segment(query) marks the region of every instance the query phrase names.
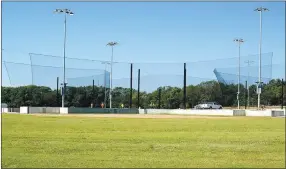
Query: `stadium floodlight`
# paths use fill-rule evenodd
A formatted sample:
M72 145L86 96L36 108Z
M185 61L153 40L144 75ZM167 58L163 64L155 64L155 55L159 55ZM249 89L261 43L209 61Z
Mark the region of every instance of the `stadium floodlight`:
M116 42L110 42L105 46L111 46L112 50L111 60L110 65L111 65L110 68L111 66L110 73L110 90L109 94L110 104L110 108L112 108L112 74L113 60L113 48L116 44L117 45L119 44Z
M253 11L256 11L260 13L260 34L259 49L259 77L257 86L258 90L257 95L258 93L258 109L260 109L260 102L261 88L262 84L261 83L261 53L262 37L262 12L270 11L269 10L269 9L261 7L257 8Z
M65 80L65 59L66 55L65 57L66 43L66 25L67 15L74 15L74 14L71 10L67 9L57 9L53 11L55 12L53 13L63 13L65 14L64 25L64 40L63 55L64 60L63 61L63 81L62 86L63 84L62 93L62 107L66 106L65 105L64 102L65 104L65 92L66 84L67 84Z
M53 11L55 12L53 13L63 13L71 15L75 15L74 14L71 10L67 9L57 9Z
M238 109L240 109L240 102L239 98L240 90L240 46L242 42L243 44L244 40L240 38L241 39L233 39L235 40L233 41L238 43L239 50L238 63L238 90L237 95Z
M250 96L249 98L250 93L249 86L250 86L249 83L249 72L250 64L254 63L254 61L253 61L248 60L244 62L247 63L248 68L248 72L247 81L248 82L247 85L247 94L248 92L247 96L248 94L247 103L248 108L250 105Z

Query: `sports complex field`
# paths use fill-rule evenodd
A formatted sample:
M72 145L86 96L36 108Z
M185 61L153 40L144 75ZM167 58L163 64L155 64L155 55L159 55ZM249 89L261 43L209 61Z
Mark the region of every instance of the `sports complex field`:
M71 168L84 167L82 168L91 167L95 168L102 167L178 167L259 167L280 168L285 167L285 118L257 117L212 117L190 116L166 115L44 115L36 115L2 114L2 167L27 168L36 168L67 167Z

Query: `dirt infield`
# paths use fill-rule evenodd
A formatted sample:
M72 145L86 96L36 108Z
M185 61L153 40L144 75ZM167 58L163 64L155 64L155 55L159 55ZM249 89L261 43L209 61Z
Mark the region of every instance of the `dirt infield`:
M235 118L232 116L209 116L191 115L171 115L163 114L159 115L145 114L31 114L29 115L44 116L59 116L78 117L84 117L103 118L153 118L168 119L177 118L175 119L181 118L185 118L183 119L190 118L213 118L211 119L217 118L221 119L222 118Z

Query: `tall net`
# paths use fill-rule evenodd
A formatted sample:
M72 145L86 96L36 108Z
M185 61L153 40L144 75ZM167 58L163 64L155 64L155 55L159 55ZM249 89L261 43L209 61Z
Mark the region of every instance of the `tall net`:
M180 87L180 89L183 85L183 68L181 63L135 63L133 64L134 78L138 80L138 71L140 68L140 90L143 91L147 92L151 92L158 89L158 88L163 86ZM138 84L137 80L134 85L138 86Z
M227 63L223 63L226 65L224 66L220 65L215 67L213 71L217 78L219 82L226 84L238 84L238 79L240 74L240 83L243 84L247 81L248 85L252 85L257 83L259 79L259 55L251 55L247 56L242 56L240 60L240 72L239 74L238 58L233 58L235 59L230 60L229 59ZM266 84L272 79L272 53L266 53L261 55L261 81ZM232 62L235 63L236 60L237 64L231 64Z
M282 63L276 64L272 64L272 78L274 79L278 78L282 78L281 77L285 79L286 75L285 77L286 73L285 75L286 71L285 73L286 68L284 63L283 65L283 61Z
M223 105L237 105L237 91L238 77L239 76L238 72L239 58L234 56L233 58L219 59L215 60L203 61L187 63L187 95L187 106L192 107L197 104L201 102L208 101L216 101ZM240 56L240 85L241 83L240 92L240 102L245 103L244 98L245 100L244 94L246 89L245 82L247 81L249 86L256 84L258 80L258 75L259 55L250 55L246 56ZM262 82L267 83L272 79L272 53L264 53L261 57L261 68ZM198 84L195 86L193 85Z
M112 67L113 71L112 72L112 88L120 87L125 88L129 88L130 86L130 78L131 64L129 63L125 63L115 62ZM109 71L110 69L110 65L108 65L109 67Z
M31 85L32 83L32 76L31 65L29 64L21 63L17 63L13 62L3 61L2 63L2 67L3 79L2 77L3 83L3 87L6 83L7 86L22 86Z
M105 68L105 63L101 61L97 61L84 59L70 58L66 58L65 71L66 80L67 86L77 87L84 86L92 86L92 85L109 87L109 79L110 74ZM32 72L32 84L37 85L41 85L48 86L54 88L56 84L56 80L58 77L60 82L64 81L63 80L63 57L54 56L30 53L31 66Z
M103 102L108 105L110 85L112 85L113 90L112 94L113 100L113 107L119 107L123 104L124 107L160 108L183 108L184 96L184 70L186 67L186 98L187 108L192 108L197 104L204 101L217 101L224 105L232 105L236 103L228 100L235 100L237 89L236 85L238 82L238 57L230 58L195 62L181 63L130 63L114 62L112 68L112 81L110 81L111 77L111 69L110 62L106 61L72 58L66 58L65 71L66 76L68 101L69 106L77 106L82 105L87 106L92 102L99 104ZM2 61L2 70L7 74L2 76L7 80L6 84L14 86L34 84L32 85L45 86L55 89L63 80L63 57L30 53L28 56L30 62L26 63L18 63L11 61ZM243 84L246 80L250 86L254 84L258 81L258 61L259 55L250 55L240 57L240 79L242 86L240 91L244 90ZM264 53L261 58L261 73L263 82L268 83L272 78L273 74L278 66L273 67L272 62L272 53ZM79 93L79 96L73 98L72 93ZM138 86L140 89L140 94L138 98ZM137 76L140 69L140 78ZM281 66L280 70L285 67Z
M181 90L183 86L183 68L181 63L133 63L133 84L136 91L137 89L135 102L138 107L138 83L140 90L139 106L143 108L159 108L158 97L159 97L158 93L158 89L164 87L171 87L179 90L177 91L181 96ZM161 90L161 97L164 98L165 96L165 90ZM140 69L140 78L138 78L139 74L138 73ZM167 109L171 106L166 105ZM180 106L175 106L178 108ZM176 95L176 93L173 94ZM139 82L140 79L140 83Z

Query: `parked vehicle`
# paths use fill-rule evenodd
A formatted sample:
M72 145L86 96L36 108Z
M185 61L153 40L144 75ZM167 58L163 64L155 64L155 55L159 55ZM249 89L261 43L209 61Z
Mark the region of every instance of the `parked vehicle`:
M194 109L202 109L202 104L197 104L199 105L194 106Z
M196 109L222 109L222 105L221 105L216 102L206 102L195 106Z

